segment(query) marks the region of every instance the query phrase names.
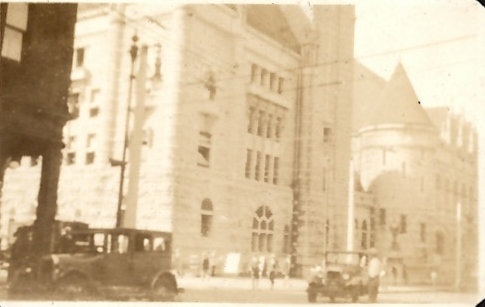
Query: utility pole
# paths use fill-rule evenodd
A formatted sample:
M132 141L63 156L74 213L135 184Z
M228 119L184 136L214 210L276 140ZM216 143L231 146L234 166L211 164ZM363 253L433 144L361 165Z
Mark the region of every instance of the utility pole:
M121 167L120 174L117 210L116 223L116 227L123 227L123 221L124 211L123 207L124 185L124 181L126 166L126 153L128 144L129 134L129 126L131 111L131 105L133 86L134 81L135 77L134 72L134 67L138 52L138 47L136 44L138 40L138 36L135 34L132 38L132 45L130 50L131 62L131 69L129 78L128 100L124 127L125 131L123 145L122 161L117 163L112 163L113 165L117 164Z
M461 217L462 214L461 211L461 203L459 202L457 203L456 214L456 259L455 263L456 265L455 272L456 270L455 281L455 289L456 291L460 291L461 281L461 256L462 244Z
M140 56L140 66L137 73L136 88L136 104L134 110L134 118L133 129L128 147L130 156L129 175L128 189L126 207L123 224L123 227L136 228L137 205L138 195L139 179L141 155L141 150L143 138L143 129L145 110L146 82L147 66L147 52L148 48L145 44L141 49Z

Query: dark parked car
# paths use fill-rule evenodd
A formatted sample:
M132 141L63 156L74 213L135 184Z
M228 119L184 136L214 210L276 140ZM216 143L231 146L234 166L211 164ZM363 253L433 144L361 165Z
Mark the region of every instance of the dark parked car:
M15 239L14 243L10 246L6 252L7 257L6 262L4 265L8 271L8 276L9 292L16 292L31 291L34 283L33 276L34 258L32 254L32 239L33 225L26 225L18 227L13 235ZM61 253L63 247L61 243L66 229L70 229L76 231L88 228L88 224L80 222L62 221L55 220L54 225L54 231L52 232L51 243L56 253Z
M78 298L115 299L145 299L161 301L173 301L182 290L178 288L175 276L171 273L171 234L163 232L120 228L113 229L88 229L73 231L71 249L69 253L56 253L42 259L39 277L42 283L55 292L68 297Z
M325 256L325 265L320 272L316 272L310 281L307 290L309 302L316 302L318 295L328 297L333 302L337 298L351 298L352 302L357 302L360 296L367 295L367 287L368 279L364 273L363 268L366 264L367 254L360 252L334 251L328 251Z

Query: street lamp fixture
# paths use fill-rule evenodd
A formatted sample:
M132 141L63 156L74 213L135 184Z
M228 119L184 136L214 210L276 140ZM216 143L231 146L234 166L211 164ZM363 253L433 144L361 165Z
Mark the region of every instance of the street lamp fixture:
M138 37L135 32L135 34L132 38L132 45L130 49L131 64L129 80L128 98L125 122L125 131L123 145L122 158L121 162L112 160L115 162L120 162L118 163L112 163L112 165L119 165L121 169L120 174L118 200L117 212L116 221L116 227L121 227L123 224L124 212L123 205L124 185L124 181L126 166L126 155L129 136L129 129L131 106L132 95L133 87L133 83L135 78L134 71L135 62L137 57L139 47L137 45Z

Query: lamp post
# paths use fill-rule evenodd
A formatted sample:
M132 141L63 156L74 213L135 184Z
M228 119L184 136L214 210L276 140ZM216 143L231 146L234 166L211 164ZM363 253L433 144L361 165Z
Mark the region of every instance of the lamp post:
M455 261L456 266L455 271L456 269L455 284L455 290L458 291L460 290L461 282L461 256L462 242L461 233L462 235L461 228L461 203L459 202L457 203L456 214L456 263Z
M129 80L128 98L126 114L125 123L125 130L122 153L122 160L120 164L121 171L120 172L119 188L118 199L117 214L116 219L116 227L121 227L123 219L123 205L124 183L125 171L127 162L126 161L126 155L129 136L129 127L131 107L132 94L133 84L135 78L134 71L135 62L137 57L138 51L138 47L136 44L138 40L138 36L135 34L132 38L132 45L130 49L131 63L131 68Z

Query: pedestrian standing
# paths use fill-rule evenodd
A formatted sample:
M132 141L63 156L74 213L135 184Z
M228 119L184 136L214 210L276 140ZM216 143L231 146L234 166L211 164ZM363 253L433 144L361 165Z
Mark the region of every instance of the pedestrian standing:
M258 287L260 275L260 266L258 257L254 256L253 257L251 261L251 267L252 283L252 287L253 289L257 289Z
M202 268L202 278L204 279L208 279L209 277L209 272L210 264L209 257L204 253L203 257Z
M211 252L210 263L210 275L211 277L215 277L216 271L216 256L215 251L213 251Z
M270 282L272 291L274 289L274 285L276 276L276 262L275 255L271 255L271 256L268 262L268 271L269 271L268 275Z
M284 261L283 261L281 270L283 275L284 281L284 286L286 287L290 287L289 277L291 269L292 264L291 261L291 255L287 255Z
M397 284L397 279L398 275L397 268L394 266L392 266L392 269L393 283L395 287Z
M381 271L382 271L381 262L378 257L376 248L372 248L369 252L369 256L370 258L368 266L368 278L369 276L368 289L369 300L372 304L376 302L379 288Z

